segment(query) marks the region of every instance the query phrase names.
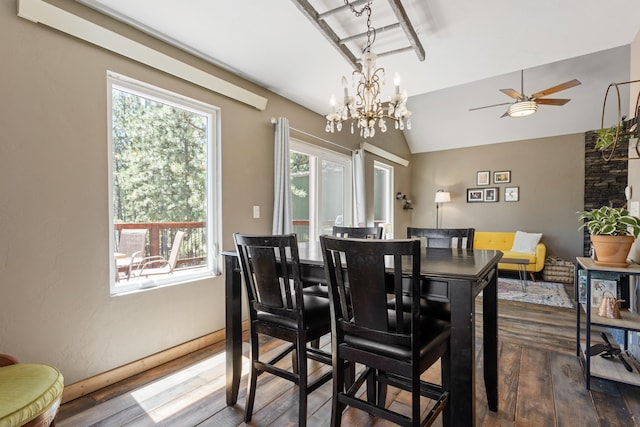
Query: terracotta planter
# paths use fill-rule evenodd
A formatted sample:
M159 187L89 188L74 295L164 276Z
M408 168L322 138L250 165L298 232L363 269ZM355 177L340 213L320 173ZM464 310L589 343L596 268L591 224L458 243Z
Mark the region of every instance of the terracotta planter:
M614 267L626 267L630 264L627 261L627 257L634 241L635 240L633 236L628 236L592 235L591 238L595 254L594 261L598 265Z

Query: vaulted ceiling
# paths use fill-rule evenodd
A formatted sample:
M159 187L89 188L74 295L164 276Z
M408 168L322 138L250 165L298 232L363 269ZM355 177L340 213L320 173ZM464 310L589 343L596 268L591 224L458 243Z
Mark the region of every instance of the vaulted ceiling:
M413 111L412 130L404 132L411 150L415 153L580 132L599 127L604 93L609 83L629 80L629 45L640 29L640 0L483 0L400 0L425 54L422 62L414 48L379 58L378 64L387 70L388 80L397 70L409 95L408 107ZM303 13L299 3L307 4L320 14L345 5L341 0L214 0L175 1L171 0L77 0L219 65L323 115L328 112L330 95L341 93L341 76L352 74L352 66L319 29L319 25ZM541 106L536 114L523 118L500 118L507 107L496 107L470 112L470 108L510 101L499 89L510 88L520 91L520 70L524 70L524 92L529 94L575 78L583 83L553 96L573 100L564 106ZM372 50L379 52L411 45L411 40L394 28L400 26L391 4L398 0L374 0L372 4L372 25L378 29ZM339 38L366 32L366 18L342 13L326 18ZM360 49L367 38L356 38L347 45L353 51Z

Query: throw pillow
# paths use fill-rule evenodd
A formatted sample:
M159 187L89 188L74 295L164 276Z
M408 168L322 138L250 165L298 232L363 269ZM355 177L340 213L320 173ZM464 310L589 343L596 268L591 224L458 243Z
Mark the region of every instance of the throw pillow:
M532 254L536 254L536 247L542 237L542 233L529 233L520 231L516 231L514 241L512 246L511 251Z

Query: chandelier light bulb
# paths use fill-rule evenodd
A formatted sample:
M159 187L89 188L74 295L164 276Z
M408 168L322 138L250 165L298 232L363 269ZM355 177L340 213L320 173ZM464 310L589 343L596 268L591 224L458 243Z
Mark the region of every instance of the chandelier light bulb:
M342 76L342 84L344 92L344 96L346 100L349 97L348 92L348 82L346 77L344 76Z
M396 94L400 94L400 77L398 73L396 72L394 76L394 80L395 92Z

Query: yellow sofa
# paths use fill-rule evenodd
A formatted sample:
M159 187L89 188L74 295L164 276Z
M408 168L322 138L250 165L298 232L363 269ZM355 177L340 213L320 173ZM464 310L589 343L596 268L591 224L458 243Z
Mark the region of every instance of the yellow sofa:
M515 232L489 232L475 231L473 249L481 249L500 250L503 254L503 258L520 258L529 260L529 264L526 267L526 271L530 273L531 279L535 281L534 273L542 271L546 256L546 246L541 242L537 244L535 254L511 251L515 236ZM498 269L518 271L518 266L513 264L499 263Z

